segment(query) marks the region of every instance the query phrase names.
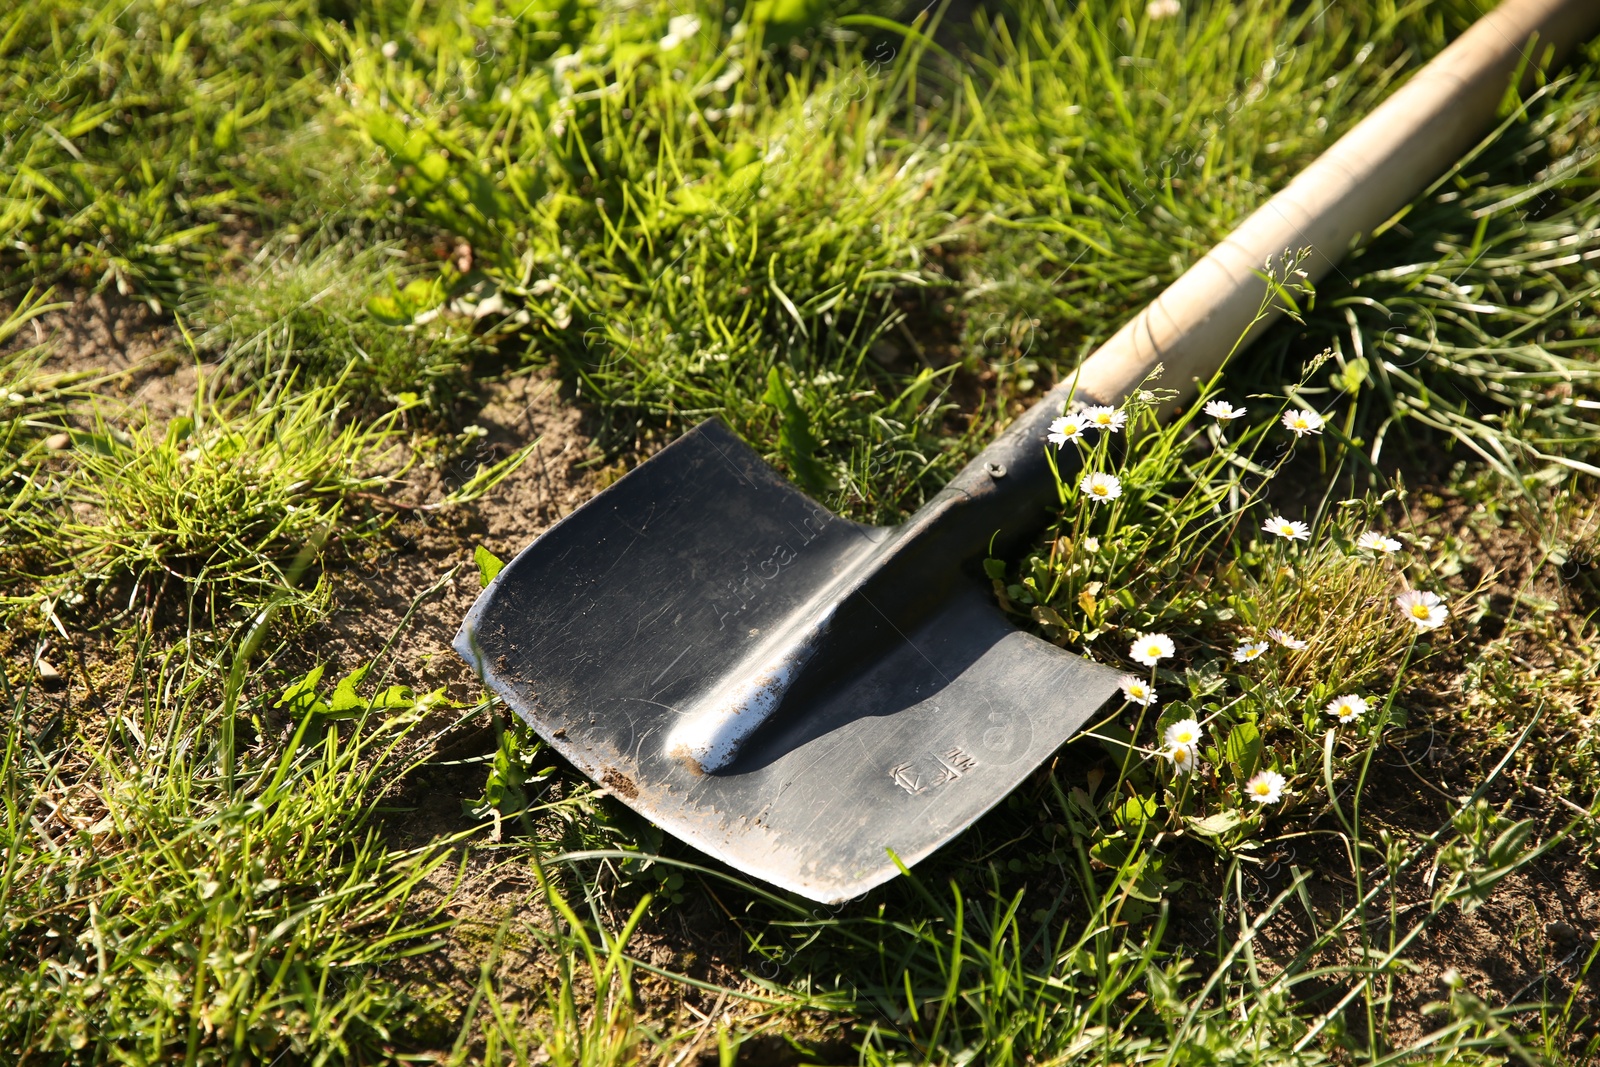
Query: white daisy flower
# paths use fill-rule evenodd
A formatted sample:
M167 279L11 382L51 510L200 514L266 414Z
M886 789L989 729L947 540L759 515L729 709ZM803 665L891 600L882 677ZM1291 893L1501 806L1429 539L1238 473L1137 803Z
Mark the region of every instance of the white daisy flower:
M1430 630L1441 626L1449 615L1448 610L1438 596L1428 591L1410 590L1396 597L1396 605L1404 616L1418 627L1419 631Z
M1232 655L1235 662L1244 663L1252 661L1262 655L1269 647L1267 643L1263 641L1247 642L1241 641Z
M1224 400L1214 399L1206 403L1203 408L1204 414L1225 422L1239 418L1246 414L1247 409L1243 407L1236 408L1230 403Z
M1094 554L1099 552L1101 546L1098 538L1094 536L1087 536L1082 539L1081 544L1084 551L1090 554Z
M1284 427L1294 432L1297 437L1302 437L1308 434L1316 434L1321 432L1325 419L1318 413L1309 409L1302 409L1297 411L1285 412L1281 419Z
M1174 746L1162 751L1162 755L1170 762L1174 774L1181 777L1190 773L1197 762L1197 756L1194 750L1186 746Z
M1168 635L1158 633L1142 635L1133 642L1129 655L1136 661L1147 666L1155 666L1160 659L1173 655L1175 650L1174 643Z
M1246 786L1246 792L1250 800L1258 804L1277 803L1282 797L1286 781L1280 773L1270 770L1262 770L1251 778Z
M1368 709L1368 702L1362 697L1355 694L1347 694L1335 698L1326 705L1325 712L1334 717L1342 724L1350 723L1365 713Z
M1147 707L1154 705L1157 701L1156 693L1150 683L1133 675L1124 675L1118 680L1126 701Z
M1107 432L1114 433L1122 430L1127 418L1126 413L1107 405L1086 407L1082 414L1088 425Z
M1049 423L1047 439L1058 447L1065 445L1068 441L1082 439L1085 429L1085 423L1082 417L1076 413L1059 417Z
M1310 535L1309 527L1305 522L1297 520L1289 520L1282 516L1273 516L1264 523L1262 529L1266 532L1290 540L1308 540Z
M1268 637L1273 641L1291 650L1305 650L1308 646L1308 642L1297 638L1282 629L1273 628L1268 630Z
M660 39L659 47L668 52L691 38L699 31L701 24L700 19L693 15L678 15L669 20L667 35Z
M1195 719L1190 718L1169 724L1164 733L1164 742L1169 747L1195 748L1199 744L1204 730Z
M1120 482L1115 476L1102 472L1092 472L1084 476L1079 487L1090 499L1098 503L1107 503L1120 497L1122 490Z
M1376 531L1369 530L1362 533L1356 543L1358 549L1381 552L1391 554L1401 550L1402 544L1397 540L1386 536Z

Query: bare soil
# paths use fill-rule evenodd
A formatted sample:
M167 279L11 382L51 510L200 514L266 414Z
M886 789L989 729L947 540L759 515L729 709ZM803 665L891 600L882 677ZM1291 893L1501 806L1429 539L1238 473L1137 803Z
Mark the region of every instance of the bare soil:
M199 371L181 350L181 335L169 320L153 311L148 305L104 292L72 293L71 307L33 319L12 341L13 345L46 344L51 352L43 367L45 371L87 376L102 396L133 408L146 408L153 421L165 421L182 412L193 402Z
M426 691L444 684L456 700L475 699L477 681L448 645L481 586L472 553L479 544L506 561L528 545L535 537L593 495L595 476L590 469L597 458L583 412L563 397L560 384L550 372L537 372L489 386L475 421L486 433L472 453L456 458L446 470L426 472L395 492L407 503L439 498L452 480L463 480L483 464L499 461L533 440L539 443L528 459L481 499L446 511L413 510L395 529L389 546L373 558L361 560L339 577L334 611L308 635L307 644L335 662L355 666L397 638L398 627L417 598L423 597L397 645L391 668L394 680Z

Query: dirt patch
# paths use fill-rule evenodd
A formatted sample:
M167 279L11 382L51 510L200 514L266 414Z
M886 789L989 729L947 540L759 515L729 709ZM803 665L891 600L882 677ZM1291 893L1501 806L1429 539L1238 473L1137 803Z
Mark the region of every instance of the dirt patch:
M1600 1013L1600 988L1581 971L1600 928L1600 875L1570 847L1562 847L1504 878L1481 905L1471 911L1451 902L1430 917L1434 899L1448 887L1452 872L1435 864L1422 838L1446 821L1454 808L1450 801L1396 781L1407 775L1399 752L1391 748L1369 782L1369 807L1362 812L1366 841L1377 843L1382 829L1408 857L1422 852L1419 863L1400 875L1393 898L1385 892L1369 905L1365 917L1369 949L1379 959L1393 945L1408 939L1402 966L1389 972L1390 1001L1379 1020L1389 1049L1416 1043L1441 1023L1427 1008L1450 999L1452 984L1496 1007L1573 1001L1575 1020ZM1291 865L1311 874L1303 898L1292 900L1263 930L1257 946L1266 976L1294 956L1359 900L1347 857L1340 847L1307 848L1303 837L1297 855L1280 858L1270 879L1251 872L1243 880L1247 921L1292 884ZM1364 958L1354 919L1329 949L1307 963L1307 967L1361 965ZM1306 1010L1315 1014L1330 1009L1355 983L1348 975L1337 986L1311 980L1295 989ZM1490 797L1520 816L1552 814L1536 794L1522 794L1512 785ZM1213 915L1180 912L1182 933L1203 943L1219 923ZM1365 999L1358 996L1346 1010L1345 1026L1352 1034L1365 1034ZM1366 889L1383 877L1383 865L1368 861ZM1221 925L1237 930L1237 909ZM1531 1016L1520 1021L1538 1032L1537 1020Z
M476 447L442 470L423 472L394 491L405 505L435 500L485 465L503 459L530 442L539 442L529 457L492 490L475 502L439 511L410 509L381 550L335 574L334 610L308 636L303 645L345 669L352 669L390 647L391 655L379 666L392 680L425 691L444 686L454 700L475 700L482 687L449 645L481 587L472 554L479 544L506 561L596 492L592 436L584 412L571 402L553 373L543 371L490 385L474 423L484 432Z
M72 306L33 319L11 341L12 347L43 346L48 353L41 367L46 374L81 376L80 383L91 385L97 396L116 400L134 409L147 408L151 421L165 421L185 411L193 401L198 381L198 368L183 350L181 336L175 326L144 303L123 298L114 293L74 291L64 297Z
M613 768L606 767L602 776L601 784L610 789L618 796L625 799L635 799L638 794L637 786L631 778Z

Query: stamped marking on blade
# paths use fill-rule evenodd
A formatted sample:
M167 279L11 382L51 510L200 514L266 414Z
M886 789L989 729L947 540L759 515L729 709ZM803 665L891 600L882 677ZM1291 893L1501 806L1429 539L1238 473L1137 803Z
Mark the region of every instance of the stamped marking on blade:
M926 757L920 761L911 761L899 763L890 769L889 774L894 783L908 794L914 796L926 791L959 779L978 765L976 759L959 747L954 747L943 754ZM929 761L936 766L936 770L925 768ZM924 778L924 769L928 777Z

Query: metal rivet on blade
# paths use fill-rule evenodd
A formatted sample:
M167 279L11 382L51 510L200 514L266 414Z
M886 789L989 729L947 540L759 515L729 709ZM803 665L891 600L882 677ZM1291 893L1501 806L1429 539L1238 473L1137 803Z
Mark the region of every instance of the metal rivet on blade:
M998 462L990 461L985 464L986 471L991 478L998 479L1005 477L1008 472L1004 464Z

